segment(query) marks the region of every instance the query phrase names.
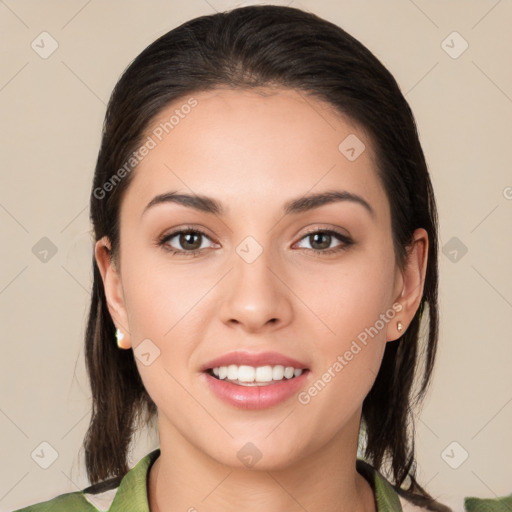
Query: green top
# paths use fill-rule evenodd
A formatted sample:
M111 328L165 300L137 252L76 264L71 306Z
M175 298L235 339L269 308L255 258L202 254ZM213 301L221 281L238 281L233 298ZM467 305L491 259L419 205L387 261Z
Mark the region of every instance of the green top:
M60 495L48 501L31 505L12 512L131 512L149 512L147 492L147 480L150 467L160 454L159 448L145 455L123 478L117 478L91 486L81 491L77 491ZM378 471L365 461L357 459L357 469L369 482L374 492L376 503L377 512L406 512L410 507L397 493L391 485ZM467 512L499 512L512 510L512 496L498 500L487 500L475 498L466 498L465 503ZM411 505L411 510L422 510ZM405 509L401 507L405 503Z

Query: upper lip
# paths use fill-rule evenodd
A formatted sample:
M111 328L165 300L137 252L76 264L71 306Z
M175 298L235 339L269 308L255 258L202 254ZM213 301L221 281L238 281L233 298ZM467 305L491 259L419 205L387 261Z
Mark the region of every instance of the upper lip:
M201 371L206 371L210 369L233 364L238 366L243 365L256 367L270 365L270 366L281 365L285 367L293 367L296 369L307 369L305 364L293 358L274 352L268 352L252 353L244 351L234 351L214 359L206 363L201 366Z

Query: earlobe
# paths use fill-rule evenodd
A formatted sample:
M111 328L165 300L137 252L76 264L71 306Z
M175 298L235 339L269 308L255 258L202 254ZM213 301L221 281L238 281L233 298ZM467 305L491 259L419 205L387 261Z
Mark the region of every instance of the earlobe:
M129 333L128 324L123 292L121 277L112 258L111 246L108 237L105 236L96 242L95 247L95 259L102 278L106 301L112 319L117 329L116 333L117 343L120 348L126 349L131 348L131 341Z
M395 302L400 304L401 308L400 312L396 316L396 321L394 324L390 323L390 328L387 338L388 341L394 341L404 334L417 311L422 299L427 266L428 254L428 234L424 228L417 228L414 233L412 243L408 248L406 265L403 271L401 271L401 293Z

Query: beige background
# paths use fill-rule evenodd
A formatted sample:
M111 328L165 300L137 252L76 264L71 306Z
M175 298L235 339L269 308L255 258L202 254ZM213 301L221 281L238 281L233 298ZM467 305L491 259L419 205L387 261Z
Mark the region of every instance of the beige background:
M106 103L121 72L141 50L163 33L193 17L253 2L237 3L229 0L135 1L0 1L1 66L0 75L1 148L0 221L1 230L0 307L2 340L0 418L2 464L0 471L0 510L5 511L87 486L80 449L90 414L88 382L85 376L82 343L89 297L91 245L89 236L88 200ZM447 248L440 258L441 347L433 386L417 423L418 470L421 484L456 510L462 510L463 495L490 497L512 493L512 336L512 167L512 68L512 3L505 1L404 1L288 0L282 3L309 10L342 26L375 53L395 76L416 116L439 205L441 245ZM31 41L40 42L44 30L59 43L56 51L45 60L31 48ZM143 434L132 455L133 463L158 444L155 436ZM35 254L40 238L49 238L58 251L44 262ZM38 464L52 462L47 442L59 455L46 470ZM459 57L453 58L467 41L469 47ZM46 460L30 456L43 450ZM461 464L465 450L470 456ZM461 244L468 248L462 256Z

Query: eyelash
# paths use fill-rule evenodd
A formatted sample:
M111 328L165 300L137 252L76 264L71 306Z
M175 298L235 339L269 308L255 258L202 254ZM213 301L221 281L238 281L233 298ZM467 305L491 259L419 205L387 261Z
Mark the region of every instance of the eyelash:
M166 243L177 235L184 234L194 234L203 236L209 238L207 234L200 230L193 228L184 228L164 235L158 239L158 246L173 254L179 254L191 257L198 257L203 249L197 249L189 251L179 250L168 246ZM314 234L320 233L334 235L339 241L343 242L341 245L334 248L325 250L311 249L306 248L306 250L312 251L314 253L320 255L332 254L346 250L355 243L351 238L335 230L329 229L318 229L307 232L303 236L299 241Z

